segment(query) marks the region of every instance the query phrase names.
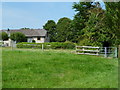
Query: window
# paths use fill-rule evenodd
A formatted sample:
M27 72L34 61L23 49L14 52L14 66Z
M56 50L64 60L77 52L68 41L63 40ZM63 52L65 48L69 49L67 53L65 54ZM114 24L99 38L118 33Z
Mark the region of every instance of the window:
M42 38L38 37L37 36L37 40L40 40Z

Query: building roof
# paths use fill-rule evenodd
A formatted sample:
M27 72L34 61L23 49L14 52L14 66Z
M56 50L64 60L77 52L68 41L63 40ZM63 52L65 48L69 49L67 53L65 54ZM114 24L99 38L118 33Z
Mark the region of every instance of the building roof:
M26 34L24 35L28 37L37 36L46 36L47 32L46 30L42 29L17 29L13 30L9 29L11 30L2 30L2 31L7 33L10 34L8 33L20 32L24 34Z

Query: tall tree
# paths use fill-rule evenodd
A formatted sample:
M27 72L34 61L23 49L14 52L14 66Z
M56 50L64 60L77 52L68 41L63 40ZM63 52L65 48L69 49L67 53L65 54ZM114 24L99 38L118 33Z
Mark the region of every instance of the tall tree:
M60 42L64 42L68 40L69 40L70 29L69 29L71 21L72 20L66 17L62 17L64 18L60 18L58 21L56 29L57 33L56 34L56 38L57 40L56 41Z
M120 43L120 2L107 2L105 3L106 7L106 11L105 24L106 29L110 31L109 32L111 36L110 40L108 42L112 43L112 45L119 45Z
M51 20L46 21L48 22L42 27L46 30L47 30L48 34L50 38L50 41L53 42L57 39L55 38L56 36L56 25L55 21Z
M97 7L89 10L90 14L88 21L86 23L86 27L83 29L82 29L84 33L85 34L81 35L80 42L80 44L87 45L98 46L102 46L102 43L108 39L109 39L109 33L110 32L106 33L108 31L105 30L103 22L104 22L105 14L104 13L106 12L99 7Z
M88 21L89 17L89 13L90 14L88 11L89 9L90 11L90 9L95 7L96 6L92 5L92 2L80 2L78 3L74 3L72 7L73 7L73 9L77 12L74 17L72 26L71 30L72 29L74 34L72 35L74 35L74 39L72 39L76 42L78 42L80 37L83 33L82 29L85 28L86 25L84 24Z

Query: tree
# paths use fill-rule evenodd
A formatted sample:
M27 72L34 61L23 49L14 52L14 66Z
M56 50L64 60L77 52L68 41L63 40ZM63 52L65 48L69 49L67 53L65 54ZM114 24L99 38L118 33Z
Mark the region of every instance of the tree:
M83 30L82 28L83 34L82 36L81 34L80 40L80 44L85 45L99 46L103 46L104 43L108 40L109 40L110 36L109 31L107 31L104 25L105 13L104 9L103 11L101 7L96 7L89 10L90 15L88 20L85 24L86 26Z
M27 41L26 40L26 38L24 34L20 32L14 32L16 33L11 33L10 38L12 40L18 42L16 43L21 42Z
M94 2L81 2L77 3L74 3L72 7L73 7L73 9L77 12L74 16L73 23L71 28L74 34L73 33L74 37L73 41L75 42L79 42L79 38L80 38L82 34L83 36L83 32L82 29L86 27L85 23L88 21L90 13L87 11L95 7L96 6L91 4Z
M20 29L27 30L25 29L29 29L31 28L27 28L25 27L26 28L22 28Z
M70 32L69 26L70 28L71 19L70 19L66 17L62 17L64 18L60 18L58 21L56 28L56 38L57 40L56 41L60 42L64 42L68 40Z
M120 2L111 2L113 3L109 2L107 2L105 3L106 7L105 22L104 24L106 28L106 30L108 30L111 36L109 40L107 41L110 42L113 46L118 45L120 44Z
M8 40L8 34L6 32L2 32L1 35L3 41L6 40Z
M55 21L51 20L46 21L48 22L42 27L46 30L47 30L48 34L50 38L50 41L53 42L54 42L56 38L55 39L56 33L56 25Z

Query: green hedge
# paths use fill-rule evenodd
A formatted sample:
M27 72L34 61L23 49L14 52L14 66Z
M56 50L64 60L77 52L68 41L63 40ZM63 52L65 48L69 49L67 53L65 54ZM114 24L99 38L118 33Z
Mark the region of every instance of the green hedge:
M42 44L44 45L44 49L74 49L75 48L75 44L71 42L56 42L44 43L33 43L21 42L23 43L18 43L17 46L17 48L42 48Z

